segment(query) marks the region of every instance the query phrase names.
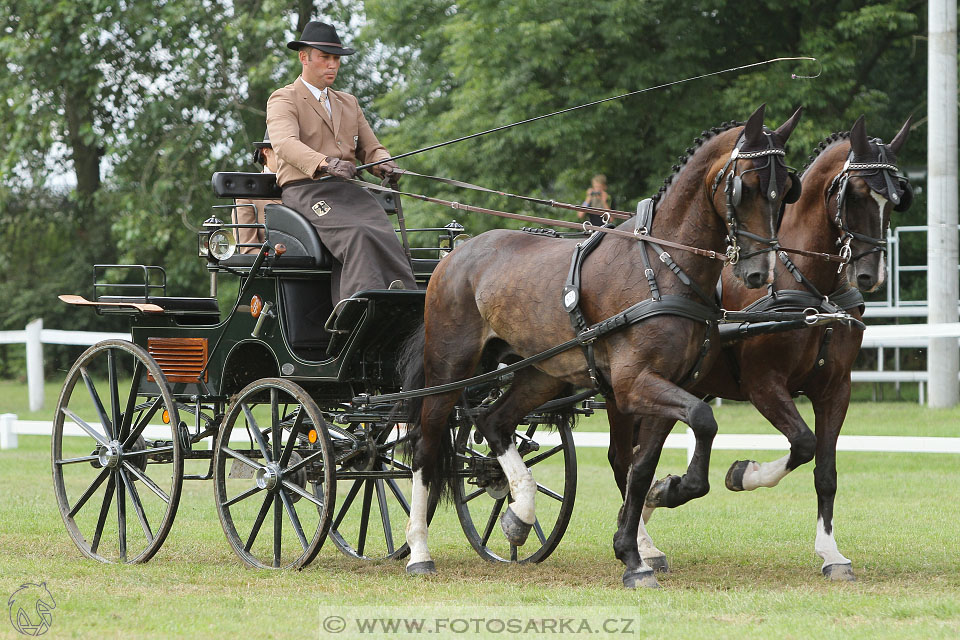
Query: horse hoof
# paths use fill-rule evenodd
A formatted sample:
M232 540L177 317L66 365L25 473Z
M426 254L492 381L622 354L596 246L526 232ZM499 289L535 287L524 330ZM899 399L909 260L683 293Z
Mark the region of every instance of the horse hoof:
M513 511L509 506L500 519L502 531L510 544L518 547L524 544L533 525L524 523Z
M851 564L833 564L822 567L823 576L832 581L852 582L856 580Z
M666 501L669 491L673 485L681 482L681 477L674 475L668 475L654 484L648 491L645 501L646 506L655 508L669 506Z
M640 587L655 589L661 588L654 575L654 571L637 569L638 570L627 570L623 575L623 586L629 589L633 589Z
M661 556L648 557L650 558L644 557L643 560L654 572L667 573L669 572L667 559L665 555L659 555Z
M426 561L414 563L407 565L406 569L407 575L433 575L437 573L434 561L430 560Z
M726 474L725 482L726 488L732 491L743 491L743 477L746 471L753 461L744 460L740 460L733 463Z

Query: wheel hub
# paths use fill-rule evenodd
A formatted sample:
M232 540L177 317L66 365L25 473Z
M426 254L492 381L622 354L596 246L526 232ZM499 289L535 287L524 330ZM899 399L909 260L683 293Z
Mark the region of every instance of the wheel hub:
M275 463L271 462L265 467L257 470L255 474L255 482L260 489L265 489L272 492L280 483L282 476L279 466Z
M122 449L118 440L114 440L105 445L101 445L98 449L97 453L99 462L102 467L114 468L118 466L122 458Z

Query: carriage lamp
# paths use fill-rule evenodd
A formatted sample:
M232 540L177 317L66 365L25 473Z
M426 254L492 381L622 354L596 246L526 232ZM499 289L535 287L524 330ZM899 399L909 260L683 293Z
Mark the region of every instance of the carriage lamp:
M234 235L230 230L221 228L211 233L209 239L208 245L211 256L220 262L233 256L236 250L236 240Z
M453 248L455 249L463 244L473 236L465 233L461 233L454 237L453 242Z
M210 258L209 247L209 241L211 233L216 229L222 226L224 222L213 216L203 222L201 230L198 233L198 253L200 258Z
M442 258L449 254L455 246L456 238L463 234L464 227L455 220L445 225L444 230L440 235L438 240L439 254L439 258Z

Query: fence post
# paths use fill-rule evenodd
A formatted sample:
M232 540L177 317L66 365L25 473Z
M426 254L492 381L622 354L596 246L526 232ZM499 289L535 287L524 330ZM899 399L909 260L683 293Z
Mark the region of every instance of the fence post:
M17 416L14 414L7 413L0 415L0 449L14 449L18 447L17 436L13 429L14 422L17 420Z
M31 411L38 411L43 409L44 403L43 356L43 350L41 338L41 333L43 329L43 322L41 317L30 322L25 328L26 336L26 347L27 377L29 397L29 406Z

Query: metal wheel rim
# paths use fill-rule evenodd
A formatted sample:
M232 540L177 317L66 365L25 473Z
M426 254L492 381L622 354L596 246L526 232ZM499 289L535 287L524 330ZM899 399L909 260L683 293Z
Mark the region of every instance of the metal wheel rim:
M165 541L174 521L182 489L183 459L177 436L179 415L164 374L154 360L143 348L125 340L106 340L84 351L68 372L55 412L51 442L51 461L54 489L62 519L72 540L85 556L103 563L143 563L152 558ZM169 456L169 463L152 460L142 472L143 456L136 447L149 423L161 411L169 412L169 444L153 449L151 455ZM86 455L63 457L64 424L67 418L82 428L95 449ZM93 460L98 452L116 466L101 466L88 474L95 480L72 501L67 486L78 482L64 477L66 468L71 475L80 475L93 464L101 464L101 459ZM69 405L79 381L94 402L94 413L100 425L77 414ZM133 358L134 372L124 398L118 377L118 357L121 353ZM107 523L113 515L117 520L117 554L114 558L101 553L104 534L109 534ZM152 376L159 391L157 397L135 393L144 375ZM84 521L98 502L101 507L89 541L84 533L88 525L76 522L82 511ZM106 381L88 371L88 366L100 356L106 356L108 373ZM169 481L159 480L158 473L150 472L151 465L158 469L169 464ZM131 533L129 519L139 524L144 543L140 546L136 523ZM142 403L135 401L140 397L153 399ZM120 428L115 432L113 425L118 423Z

